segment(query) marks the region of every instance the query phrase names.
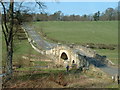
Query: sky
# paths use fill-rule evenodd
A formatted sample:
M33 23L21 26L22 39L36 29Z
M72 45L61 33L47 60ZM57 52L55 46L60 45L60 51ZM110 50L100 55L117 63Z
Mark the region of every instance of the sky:
M65 14L63 15L74 15L72 14L77 15L83 15L85 14L90 15L96 13L98 11L103 12L108 8L114 8L118 7L118 0L95 0L97 1L93 0L63 0L65 1L61 0L49 0L44 2L44 0L43 0L44 4L48 7L44 9L45 12L49 14L52 14L57 11L63 11L61 12ZM36 10L35 6L32 1L34 0L31 0L32 3L30 4L29 5L28 3L24 5L28 5L26 6L31 7L31 11L35 12L33 13L38 13L41 11L37 9ZM0 11L2 10L0 5ZM29 0L24 0L27 1L29 2ZM103 1L105 2L102 2Z
M45 2L45 5L48 7L45 9L45 13L46 12L50 14L52 14L57 11L61 11L65 14L63 15L72 15L73 14L77 15L81 15L88 14L86 15L92 14L98 11L103 12L108 8L116 8L118 6L118 2L57 2L59 3L53 2Z

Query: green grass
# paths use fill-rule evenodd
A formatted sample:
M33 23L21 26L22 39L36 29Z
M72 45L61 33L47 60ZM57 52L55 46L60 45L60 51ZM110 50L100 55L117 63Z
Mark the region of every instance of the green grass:
M35 55L39 55L40 57L41 54L34 50L29 43L27 39L23 40L19 41L21 40L15 39L14 38L13 46L14 50L13 51L13 62L22 62L23 60L22 61L22 56L28 55L26 56ZM6 46L4 38L4 36L2 33L2 56L3 66L5 64L6 54Z
M33 54L40 54L36 52L31 46L28 41L29 40L24 40L18 41L20 40L15 40L14 47L15 47L14 50L15 54L21 54L19 55L30 54L28 53Z
M41 54L34 50L29 43L28 40L22 40L22 41L19 41L19 40L14 40L14 44L13 45L14 45L13 61L17 61L17 60L19 61L18 59L22 58L22 56L24 56L27 55L30 56L30 55L40 55ZM5 54L6 54L6 47L5 47L5 43L4 40L3 41L2 45L3 45L3 49L2 50L4 51L2 53L3 54L3 60L5 59ZM4 37L4 36L3 36ZM4 38L3 39L4 39Z
M111 60L113 63L118 64L118 49L113 50L109 50L99 49L95 49L97 53L101 54L99 55L103 55L107 56L107 58Z
M67 22L66 20L66 22L62 21L51 21L47 22L34 22L33 25L34 25L36 29L35 30L39 32L42 27L43 32L48 36L46 37L49 37L56 40L62 41L66 41L72 43L95 43L102 44L100 43L105 44L117 44L118 40L118 22L116 21L103 21L105 22L101 21L97 22L91 21L93 22L89 21L80 22L78 21L71 21Z
M34 61L34 64L42 66L47 66L49 62L50 63L51 62L41 61Z

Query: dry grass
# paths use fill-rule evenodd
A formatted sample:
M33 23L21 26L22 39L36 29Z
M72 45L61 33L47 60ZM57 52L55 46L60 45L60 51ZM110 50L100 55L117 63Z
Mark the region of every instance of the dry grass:
M63 71L55 72L56 71L51 72L45 71L47 72L32 72L30 75L30 73L25 75L25 74L23 75L19 75L17 72L14 78L5 84L4 85L5 87L10 88L94 88L92 87L97 88L101 88L106 87L111 84L113 83L110 76L109 76L105 73L99 69L98 68L94 68L92 65L89 70L85 72L79 72L71 71L67 73L68 72Z
M92 65L90 68L91 69L86 72L84 74L83 72L79 74L81 75L70 75L68 79L69 83L67 87L76 88L87 87L91 88L89 87L95 87L100 88L98 87L103 87L108 84L111 83L112 83L112 81L110 77L111 76L109 76L102 71L98 68L94 68Z

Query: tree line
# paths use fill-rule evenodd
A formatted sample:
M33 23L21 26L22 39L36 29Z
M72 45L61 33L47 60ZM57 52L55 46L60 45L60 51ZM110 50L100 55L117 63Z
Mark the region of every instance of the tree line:
M42 12L39 14L34 14L36 13L31 14L32 19L31 17L31 19L34 21L107 21L118 20L118 16L120 16L120 10L119 12L117 8L113 9L114 8L108 8L103 12L97 11L97 12L91 15L89 15L85 14L81 16L79 15L73 15L75 14L71 15L65 15L60 11L58 11L53 14L42 13Z
M81 15L73 15L75 14L71 15L63 15L65 14L61 12L63 11L57 11L53 14L44 13L42 12L38 14L39 13L29 13L29 10L24 11L20 12L19 10L15 12L14 13L14 21L20 22L18 23L21 24L23 22L38 21L108 21L119 20L120 12L119 8L114 8L116 9L111 8L107 8L104 12L97 11L96 13L89 15L85 14L80 16ZM6 17L6 22L9 21L9 17ZM7 12L6 15L10 13L8 12ZM1 13L0 15L1 17Z

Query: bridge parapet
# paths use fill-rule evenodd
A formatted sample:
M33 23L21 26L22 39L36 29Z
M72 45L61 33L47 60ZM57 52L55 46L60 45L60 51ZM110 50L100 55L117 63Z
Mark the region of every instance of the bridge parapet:
M87 48L83 46L77 46L76 49L80 50L80 52L86 56L91 57L95 57L96 53L95 51L90 49L91 48Z

